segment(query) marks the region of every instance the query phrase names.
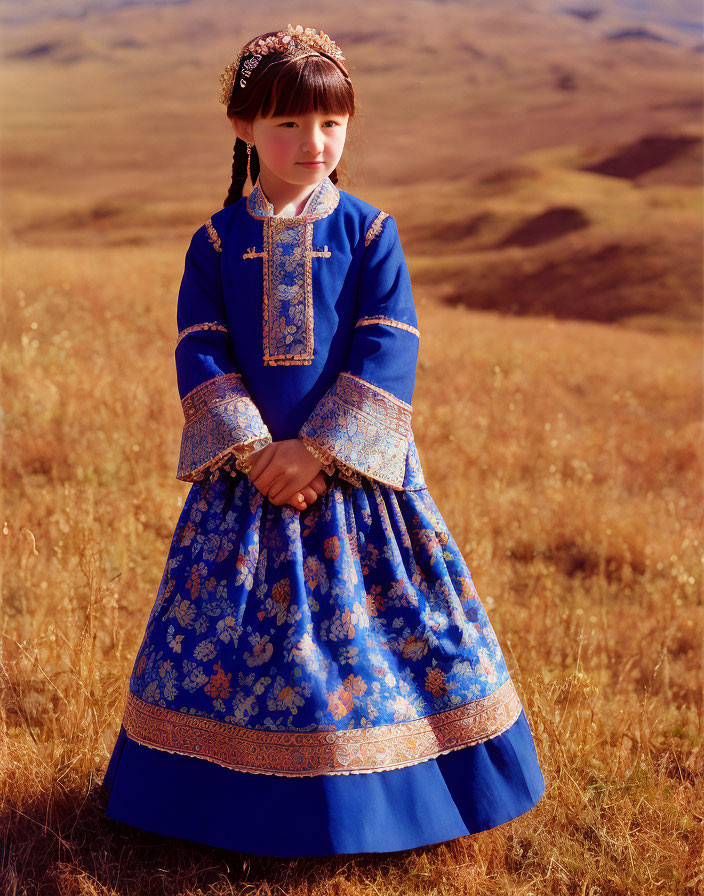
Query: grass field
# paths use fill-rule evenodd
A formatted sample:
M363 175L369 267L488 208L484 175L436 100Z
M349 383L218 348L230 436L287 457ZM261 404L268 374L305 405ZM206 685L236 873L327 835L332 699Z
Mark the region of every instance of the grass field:
M174 295L180 270L179 253L148 249L52 250L27 248L8 253L7 293L17 304L7 329L4 377L2 580L2 824L11 859L4 872L8 893L228 893L401 893L696 893L703 882L702 767L704 617L702 607L702 437L699 340L691 336L644 332L617 326L445 308L418 296L421 348L414 405L414 429L428 484L470 566L532 725L548 789L541 803L520 820L479 835L393 857L326 860L241 860L204 848L183 849L152 835L117 830L101 817L98 786L115 737L134 658L188 484L175 480L181 413L172 366Z

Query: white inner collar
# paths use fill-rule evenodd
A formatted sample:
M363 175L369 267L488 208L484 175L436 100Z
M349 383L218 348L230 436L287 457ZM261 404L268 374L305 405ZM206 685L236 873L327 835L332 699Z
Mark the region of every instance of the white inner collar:
M274 217L292 217L296 216L296 205L293 203L288 203ZM321 184L317 184L308 197L304 206L299 214L302 215L306 213L312 202L314 195Z

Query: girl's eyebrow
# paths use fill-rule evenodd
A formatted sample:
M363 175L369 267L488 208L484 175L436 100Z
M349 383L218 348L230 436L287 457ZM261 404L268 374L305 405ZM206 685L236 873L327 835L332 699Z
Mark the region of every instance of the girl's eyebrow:
M306 112L301 114L281 115L274 115L270 117L273 119L294 120L306 117ZM344 118L344 113L317 113L320 117L325 119L334 118Z

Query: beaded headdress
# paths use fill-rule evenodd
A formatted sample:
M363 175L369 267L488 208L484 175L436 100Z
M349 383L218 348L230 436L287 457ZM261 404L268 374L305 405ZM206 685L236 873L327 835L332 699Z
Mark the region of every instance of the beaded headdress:
M349 77L347 70L343 64L345 58L337 44L323 31L317 32L312 28L305 28L301 25L289 25L286 31L279 31L272 35L255 38L241 49L236 60L228 65L220 75L221 87L219 99L221 103L228 105L232 96L238 69L244 57L251 57L244 60L238 85L245 88L249 77L264 55L271 53L281 53L294 58L309 55L325 55L337 64L345 76Z

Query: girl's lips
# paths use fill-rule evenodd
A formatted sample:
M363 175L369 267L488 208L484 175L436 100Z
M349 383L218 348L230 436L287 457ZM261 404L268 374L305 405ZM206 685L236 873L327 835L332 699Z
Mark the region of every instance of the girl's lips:
M319 161L311 162L312 161L304 162L297 163L307 167L316 167L321 166L325 163L321 160L322 161Z

